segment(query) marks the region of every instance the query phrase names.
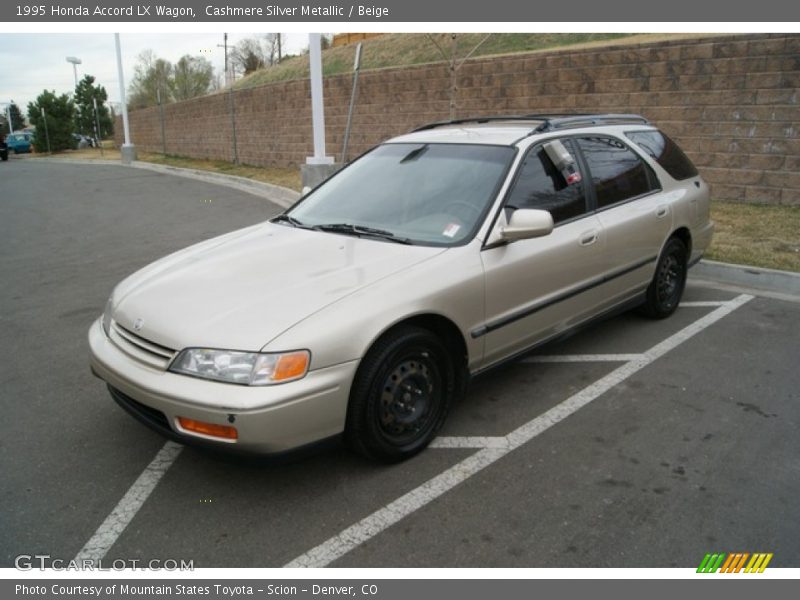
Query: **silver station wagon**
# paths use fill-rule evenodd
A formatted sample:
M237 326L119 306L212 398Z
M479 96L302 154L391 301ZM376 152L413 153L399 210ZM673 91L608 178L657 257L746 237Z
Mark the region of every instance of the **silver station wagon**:
M203 242L153 263L119 283L89 333L92 371L107 383L113 398L136 418L174 440L249 452L278 453L341 435L352 449L377 460L397 461L419 452L434 438L471 377L601 316L636 306L653 318L669 317L680 301L689 266L700 259L712 237L707 186L677 144L637 115L530 115L475 118L430 124L375 147L309 193L284 213L265 222Z

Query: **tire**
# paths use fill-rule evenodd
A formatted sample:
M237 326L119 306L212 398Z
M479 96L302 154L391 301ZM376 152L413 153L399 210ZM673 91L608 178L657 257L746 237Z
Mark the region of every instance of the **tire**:
M399 462L416 454L425 448L435 436L444 422L457 390L455 370L447 349L440 339L428 330L419 327L401 326L391 331L377 341L364 358L357 372L351 392L344 438L350 448L371 459L386 462Z
M653 278L647 290L645 302L641 308L641 312L650 318L661 319L668 317L675 312L680 302L685 286L687 271L688 252L685 244L679 238L670 238L665 246L658 261Z

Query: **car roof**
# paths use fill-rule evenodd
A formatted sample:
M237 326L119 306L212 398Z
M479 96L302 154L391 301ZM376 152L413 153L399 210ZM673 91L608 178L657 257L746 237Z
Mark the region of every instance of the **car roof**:
M511 122L494 122L490 124L480 124L446 125L438 128L416 131L393 138L388 141L392 143L415 142L440 143L468 143L498 145L512 145L521 138L528 136L541 122L531 122L523 123Z
M572 132L583 130L596 131L601 128L618 133L620 124L626 129L633 125L647 129L651 127L648 121L639 115L619 114L560 114L556 115L502 116L479 117L432 123L421 127L409 133L390 139L386 143L465 143L495 145L514 145L521 141L534 135L570 130Z

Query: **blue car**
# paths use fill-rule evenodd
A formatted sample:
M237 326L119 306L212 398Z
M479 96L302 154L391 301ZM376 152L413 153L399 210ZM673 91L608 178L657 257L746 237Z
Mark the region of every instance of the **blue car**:
M9 151L14 151L16 154L30 152L31 148L30 135L25 133L13 133L6 136L6 142Z

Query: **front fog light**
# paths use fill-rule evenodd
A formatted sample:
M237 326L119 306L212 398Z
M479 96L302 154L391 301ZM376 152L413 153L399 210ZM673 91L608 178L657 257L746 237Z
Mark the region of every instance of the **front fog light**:
M306 350L283 353L257 353L197 348L190 348L182 351L170 367L170 371L218 381L248 385L267 385L286 382L302 378L307 372L310 360L310 353Z

